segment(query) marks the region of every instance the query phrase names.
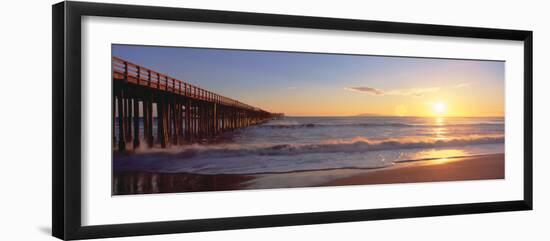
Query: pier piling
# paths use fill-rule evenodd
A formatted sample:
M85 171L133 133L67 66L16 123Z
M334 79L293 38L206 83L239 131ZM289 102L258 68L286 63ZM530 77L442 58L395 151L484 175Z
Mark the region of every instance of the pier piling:
M118 130L113 129L113 141L118 151L127 151L126 143L132 143L133 149L139 148L143 139L149 149L157 145L164 149L171 145L181 145L209 140L224 132L259 124L282 115L277 113L272 113L217 94L147 68L116 57L112 57L113 83L112 113L113 123L118 125Z

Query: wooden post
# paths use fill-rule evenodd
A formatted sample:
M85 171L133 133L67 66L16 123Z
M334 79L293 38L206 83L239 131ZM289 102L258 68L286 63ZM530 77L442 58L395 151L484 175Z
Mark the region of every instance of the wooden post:
M177 108L177 104L175 100L175 97L171 98L171 105L172 109L171 114L172 114L171 118L172 126L172 134L171 139L172 137L172 143L177 146L178 134L179 133L177 121L178 120L177 116L179 112L178 112Z
M173 131L173 124L172 120L173 112L173 105L169 97L166 97L166 109L167 127L167 132L168 140L171 141Z
M195 139L199 138L199 118L199 103L197 102L195 102L193 108L193 138Z
M139 123L139 103L137 98L134 98L133 101L133 109L134 127L133 125L134 130L134 134L133 139L134 137L133 145L134 149L137 149L138 148L140 144L139 131L140 124Z
M148 113L148 99L146 94L144 94L144 96L142 100L142 104L143 122L143 138L146 142L147 144L147 136L148 130L150 125L147 113Z
M121 110L122 114L119 114L119 118L120 118L124 119L122 120L124 127L126 127L127 124L126 119L127 114L126 107L126 100L123 96L123 94L121 94L122 106ZM125 128L123 134L120 138L124 138L125 142L126 140L127 133Z
M205 115L206 121L205 119L206 129L206 137L211 137L212 118L211 116L212 112L212 108L210 103L205 103Z
M200 102L198 102L196 106L196 118L197 132L196 134L197 138L201 139L202 137L202 117L202 103Z
M234 129L237 129L238 128L238 124L239 112L237 108L234 108Z
M112 147L115 147L117 142L115 130L116 122L116 94L114 89L113 88L112 103L112 139Z
M222 133L224 131L225 131L224 121L225 119L225 115L224 110L226 109L222 106L220 106L220 125Z
M208 116L208 110L209 112L208 104L203 102L202 107L202 113L203 131L203 138L207 138L208 136Z
M194 136L193 115L193 101L189 100L188 99L189 107L189 135L188 139L191 140L195 139L194 138L193 134Z
M214 128L214 134L217 135L218 133L218 126L219 126L217 110L217 105L215 102L213 105L213 112Z
M179 108L178 106L179 113L178 118L179 116L179 123L178 121L180 133L179 136L180 140L178 142L181 144L184 140L184 125L183 112L183 108L184 104L182 99L180 99L179 102Z
M190 102L192 102L188 99L186 100L185 101L185 136L186 140L190 141L191 139L191 130L190 126L191 122L191 117Z
M125 134L126 138L126 142L131 141L131 112L130 107L131 109L130 100L128 96L126 99L125 97L125 118L126 126L125 130L126 132Z
M190 139L193 140L194 140L194 127L195 129L193 121L194 115L194 101L191 101L190 104L190 117L189 115L190 121Z
M124 112L125 114L124 107L124 90L120 88L118 99L117 97L118 105L118 121L119 125L118 142L118 147L119 151L125 151L126 147L125 138L125 124L124 117L125 119Z
M178 144L179 134L179 125L178 121L179 119L178 117L179 113L178 106L179 106L175 98L175 97L173 98L174 112L173 120L174 124L174 130L173 143L177 145Z
M228 123L227 118L228 118L227 107L224 106L222 110L223 110L223 119L222 124L224 133L226 130L227 132L228 127Z
M162 129L163 135L163 141L164 145L163 148L167 146L168 143L169 145L169 129L168 131L169 125L169 116L168 101L166 98L166 96L164 96L163 99L163 131Z
M158 97L157 106L157 132L158 138L162 148L165 148L166 146L165 138L164 137L165 135L164 130L165 132L164 123L165 120L163 95Z
M210 135L213 136L215 135L215 103L210 103Z
M199 139L201 139L203 138L204 130L204 125L203 114L204 110L202 101L200 101L198 105L198 135Z
M211 108L212 110L211 105L210 103L206 103L205 106L205 114L206 122L205 120L206 128L206 137L210 137L211 135Z
M154 127L153 118L153 98L151 94L149 93L150 94L146 95L147 103L147 108L146 117L148 120L148 127L147 132L145 135L147 140L147 144L149 147L153 147L154 143L153 134L153 125Z

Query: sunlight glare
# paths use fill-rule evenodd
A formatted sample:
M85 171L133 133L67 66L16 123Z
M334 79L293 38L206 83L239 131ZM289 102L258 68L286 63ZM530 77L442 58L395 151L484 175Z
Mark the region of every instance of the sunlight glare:
M434 114L438 115L442 115L446 113L447 108L446 104L442 102L435 102L432 107Z

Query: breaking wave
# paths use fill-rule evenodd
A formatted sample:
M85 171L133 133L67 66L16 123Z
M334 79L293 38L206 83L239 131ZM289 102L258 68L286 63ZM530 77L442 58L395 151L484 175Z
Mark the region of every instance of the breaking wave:
M195 145L182 150L169 153L163 152L167 155L180 155L180 158L201 156L206 157L229 157L255 155L260 156L273 156L286 155L288 156L315 153L327 153L346 152L350 153L376 151L393 150L402 150L420 148L441 148L466 146L488 144L495 144L504 143L504 136L475 136L441 140L426 139L421 141L392 139L378 141L369 140L364 138L359 138L349 141L332 141L316 144L281 144L265 146L260 145L243 147L229 145L215 146L207 146Z

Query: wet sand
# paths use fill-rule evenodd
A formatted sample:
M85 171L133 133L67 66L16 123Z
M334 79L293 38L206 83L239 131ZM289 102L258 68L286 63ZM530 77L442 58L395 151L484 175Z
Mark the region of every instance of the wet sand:
M473 180L496 179L504 179L504 154L493 154L491 155L431 160L423 161L418 161L398 164L391 168L386 169L382 169L368 173L360 174L336 180L324 184L321 186L355 185L360 184L379 184L402 183L430 182L443 181Z
M243 189L243 183L254 178L253 176L245 175L232 175L226 174L211 175L180 173L162 173L140 172L124 172L116 173L113 174L112 191L112 195L140 194L163 193L191 192L206 191L213 191L236 190Z
M431 160L404 162L398 163L391 167L376 169L341 169L314 171L306 171L270 174L243 175L233 174L222 174L210 175L182 173L119 172L115 172L113 176L112 195L163 193L236 190L251 189L333 186L377 184L408 183L447 181L498 179L504 179L504 154L492 154L479 156L435 159Z

